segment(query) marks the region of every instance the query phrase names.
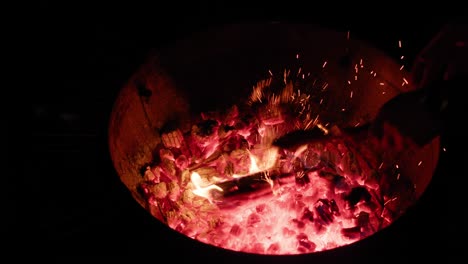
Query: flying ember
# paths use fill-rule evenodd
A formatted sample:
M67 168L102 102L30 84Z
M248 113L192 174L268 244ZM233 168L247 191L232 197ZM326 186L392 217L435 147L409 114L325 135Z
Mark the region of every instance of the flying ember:
M371 235L392 223L414 200L413 184L401 174L396 166L383 166L382 160L368 140L347 133L337 124L322 122L319 112L323 99L320 95L329 84L310 75L304 76L299 69L297 76L286 69L280 75L269 70L268 78L258 82L244 102L216 112L204 112L192 119L190 129L183 131L178 127L162 132L161 142L157 147L154 162L146 167L144 178L139 187L155 215L173 229L193 239L230 250L261 254L300 254L328 250L355 242ZM351 89L348 98L354 97Z

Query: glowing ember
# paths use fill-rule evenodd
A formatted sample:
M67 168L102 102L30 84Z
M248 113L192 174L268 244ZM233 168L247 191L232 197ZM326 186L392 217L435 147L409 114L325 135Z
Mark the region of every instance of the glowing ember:
M263 254L299 254L327 250L355 242L374 233L390 224L413 200L413 185L398 172L398 165L390 164L386 167L373 150L371 141L359 140L345 133L335 125L322 124L317 111L324 99L313 94L322 91L328 86L327 82L313 80L312 85L297 83L305 78L300 69L294 81L290 70L284 70L283 74L273 74L270 69L268 78L257 83L245 104L215 113L203 113L195 119L189 131L174 130L162 135L154 164L148 166L140 187L150 206L157 208L159 218L174 230L205 243L232 250ZM314 140L307 135L314 134L319 136L332 135L325 140Z

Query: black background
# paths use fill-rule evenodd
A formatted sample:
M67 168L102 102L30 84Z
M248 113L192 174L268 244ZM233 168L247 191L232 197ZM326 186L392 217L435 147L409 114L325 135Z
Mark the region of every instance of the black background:
M393 56L399 56L396 52L398 40L403 39L409 64L414 56L450 17L428 15L419 19L411 15L372 16L364 18L360 15L340 16L336 18L294 8L279 12L271 12L264 8L253 9L212 7L216 11L207 11L203 5L187 7L191 15L181 15L179 6L170 12L163 8L129 10L116 14L105 6L94 10L92 6L58 6L46 3L38 5L26 35L28 43L23 51L29 57L22 73L24 78L33 78L35 85L19 91L15 96L30 96L32 108L28 113L32 120L13 118L8 119L9 127L21 129L8 131L9 164L17 178L9 177L6 183L14 183L19 178L19 184L9 184L4 192L7 212L2 218L7 244L23 250L20 256L31 254L55 257L67 263L78 258L63 258L59 256L101 255L106 260L120 260L119 255L147 259L155 263L166 263L162 258L171 258L177 261L204 261L222 263L338 263L372 263L402 261L440 256L451 258L461 254L466 257L466 210L461 206L462 192L458 190L461 184L448 169L448 162L451 151L447 137L443 137L443 144L449 150L442 154L438 169L430 186L417 205L390 227L377 235L349 247L319 254L290 257L268 257L229 252L194 242L170 230L151 216L134 201L114 170L107 147L107 134L108 118L119 89L143 61L149 49L168 45L178 38L220 23L278 21L316 23L340 30L351 30L352 35L369 41ZM14 103L10 112L21 112L23 108ZM466 175L466 169L455 173Z

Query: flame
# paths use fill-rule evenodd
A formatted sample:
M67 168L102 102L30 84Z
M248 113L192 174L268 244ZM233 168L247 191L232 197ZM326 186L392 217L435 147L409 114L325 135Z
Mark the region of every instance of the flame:
M214 184L203 187L202 186L203 181L199 173L195 172L191 172L191 181L193 184L195 188L195 189L191 191L196 195L197 195L204 198L206 198L211 204L212 202L211 190L217 190L221 192L223 192L222 188Z

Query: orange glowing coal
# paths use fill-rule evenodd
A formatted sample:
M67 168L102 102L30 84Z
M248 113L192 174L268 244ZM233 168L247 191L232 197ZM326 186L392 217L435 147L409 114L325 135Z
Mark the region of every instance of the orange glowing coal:
M158 207L166 224L181 233L202 242L231 250L262 254L299 254L327 250L349 244L364 238L389 225L413 199L413 186L409 180L400 176L394 166L384 166L370 143L364 140L359 140L342 132L336 125L323 123L314 110L320 107L321 98L312 96L312 92L325 90L328 84L312 81L314 85L300 86L295 78L307 80L304 74L291 74L291 70L286 70L278 80L272 76L257 83L245 104L234 105L229 110L212 113L202 113L193 123L189 131L174 130L162 135L162 141L158 146L159 160L147 168L144 181L140 185L149 203ZM318 131L323 135L333 134L321 140L307 140L306 133ZM281 145L277 145L278 139L289 136L293 139Z

